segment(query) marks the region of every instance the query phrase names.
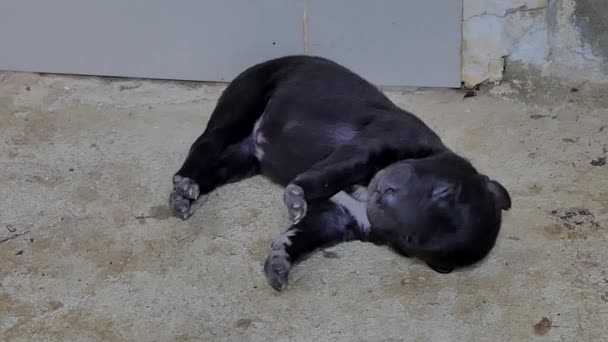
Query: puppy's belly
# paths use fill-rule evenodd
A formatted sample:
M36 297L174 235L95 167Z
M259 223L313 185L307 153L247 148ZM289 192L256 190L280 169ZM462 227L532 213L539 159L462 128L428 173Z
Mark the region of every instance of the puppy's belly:
M261 164L261 173L275 182L284 185L301 173L309 169L316 163L325 158L336 148L336 144L332 137L324 132L307 126L294 126L294 122L288 122L287 129L281 125L274 127L278 123L265 113L257 120L251 134L252 152ZM347 136L343 131L342 135Z
M256 157L260 160L266 158L268 152L272 150L273 160L279 156L283 158L303 158L317 161L327 156L327 154L339 146L353 140L359 132L352 123L333 120L316 120L312 118L303 118L286 120L274 112L264 112L255 123L251 134L254 144Z

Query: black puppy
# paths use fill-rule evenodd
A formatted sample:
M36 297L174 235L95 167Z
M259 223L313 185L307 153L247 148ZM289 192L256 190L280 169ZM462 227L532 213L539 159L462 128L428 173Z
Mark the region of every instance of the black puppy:
M288 56L267 61L249 68L232 81L221 96L204 132L193 144L185 161L173 178L174 189L170 197L170 204L177 216L186 220L192 213L192 201L224 184L260 174L285 187L284 200L293 225L273 242L264 269L270 285L279 291L286 287L291 266L305 255L317 249L345 241L361 240L388 246L403 255L420 258L438 272L444 273L481 261L492 249L500 229L502 212L511 206L510 196L502 185L477 171L469 162L446 147L436 133L415 116L397 107L374 86L346 68L324 58L305 56Z

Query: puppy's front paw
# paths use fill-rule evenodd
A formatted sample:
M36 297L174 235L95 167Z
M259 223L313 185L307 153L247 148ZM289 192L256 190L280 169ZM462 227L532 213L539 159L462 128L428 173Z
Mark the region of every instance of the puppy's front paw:
M303 189L299 186L294 184L289 184L286 188L284 194L284 203L288 210L289 217L294 225L299 223L303 219L306 214L307 209L307 205Z
M268 256L264 264L264 272L266 276L268 283L271 287L277 291L282 291L287 287L288 281L288 277L291 265L289 258L285 252L272 251Z
M200 195L200 189L198 184L193 180L187 177L184 177L176 174L173 178L173 183L175 191L181 196L192 200L196 200Z

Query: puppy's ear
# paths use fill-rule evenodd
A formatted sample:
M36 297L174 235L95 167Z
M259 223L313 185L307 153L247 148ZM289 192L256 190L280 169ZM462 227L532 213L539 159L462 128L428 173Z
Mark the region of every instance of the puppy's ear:
M486 183L486 187L492 194L496 202L500 209L505 210L509 210L511 207L511 199L510 195L504 186L497 181L488 179Z

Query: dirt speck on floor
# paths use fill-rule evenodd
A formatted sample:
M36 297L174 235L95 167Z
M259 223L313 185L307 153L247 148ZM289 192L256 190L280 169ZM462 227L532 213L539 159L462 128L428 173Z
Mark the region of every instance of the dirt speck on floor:
M546 317L543 317L538 323L534 324L533 328L536 335L540 335L542 336L547 334L551 328L552 326L552 321Z

